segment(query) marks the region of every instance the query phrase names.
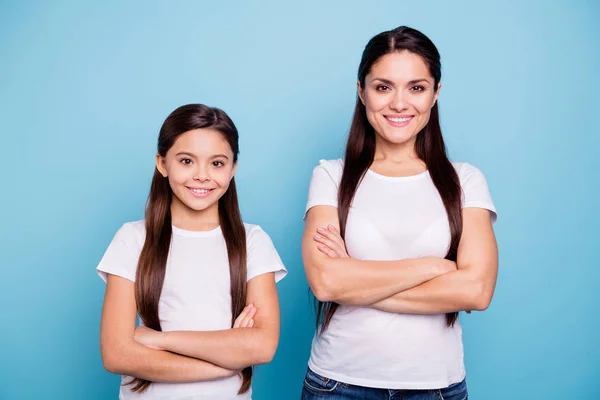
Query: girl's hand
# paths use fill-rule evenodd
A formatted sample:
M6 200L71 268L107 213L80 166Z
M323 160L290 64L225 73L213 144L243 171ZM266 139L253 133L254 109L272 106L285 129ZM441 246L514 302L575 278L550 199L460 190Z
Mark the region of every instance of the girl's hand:
M135 330L134 336L134 340L139 343L147 347L152 348L158 350L165 350L160 344L164 333L157 331L153 330L144 326L138 326Z
M241 313L234 322L233 328L249 328L253 327L254 323L253 318L257 311L257 308L251 303L245 307Z

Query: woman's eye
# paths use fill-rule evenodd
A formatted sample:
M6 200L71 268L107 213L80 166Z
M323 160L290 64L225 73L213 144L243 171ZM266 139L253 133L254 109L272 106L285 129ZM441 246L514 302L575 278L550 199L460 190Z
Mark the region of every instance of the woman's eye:
M380 91L384 91L389 90L389 87L384 85L378 85L376 89L376 90Z
M184 158L180 160L181 163L185 165L190 165L192 162L192 160L188 158Z
M415 86L414 86L410 89L413 91L421 92L425 90L426 89L422 86L419 85Z

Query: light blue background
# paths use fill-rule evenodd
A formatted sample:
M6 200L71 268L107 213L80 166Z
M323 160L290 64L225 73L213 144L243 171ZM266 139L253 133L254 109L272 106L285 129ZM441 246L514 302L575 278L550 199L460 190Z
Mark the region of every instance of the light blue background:
M314 327L314 316L300 257L301 222L311 171L320 159L341 156L354 104L356 71L363 47L373 34L404 24L420 29L437 44L443 59L443 88L440 100L443 129L453 160L470 162L484 171L500 215L496 230L501 253L501 267L495 299L489 311L462 317L469 387L473 399L599 399L600 345L598 234L599 133L600 7L596 1L414 2L396 1L256 2L152 2L0 1L0 126L3 161L0 206L0 399L115 399L120 379L103 371L99 351L99 324L104 285L93 270L117 229L124 222L141 218L152 172L157 132L164 118L179 105L196 101L223 108L232 117L241 132L241 157L238 181L244 220L262 225L272 238L290 272L279 286L282 309L282 335L275 361L258 369L253 387L256 399L298 399Z

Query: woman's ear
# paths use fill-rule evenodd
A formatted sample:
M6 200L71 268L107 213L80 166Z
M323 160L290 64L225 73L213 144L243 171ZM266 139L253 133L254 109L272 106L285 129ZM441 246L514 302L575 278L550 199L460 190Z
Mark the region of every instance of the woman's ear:
M357 87L358 95L363 105L365 105L364 90L361 85L360 81L357 81Z

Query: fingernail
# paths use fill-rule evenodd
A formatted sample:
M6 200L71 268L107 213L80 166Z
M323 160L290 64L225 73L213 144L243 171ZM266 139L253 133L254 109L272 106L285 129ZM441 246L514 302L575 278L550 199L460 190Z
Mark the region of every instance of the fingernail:
M336 228L332 225L330 225L328 226L329 230L334 231L335 229Z
M320 232L325 232L325 228L319 227L317 230Z
M315 235L314 238L316 239L320 239L323 237L319 235Z

